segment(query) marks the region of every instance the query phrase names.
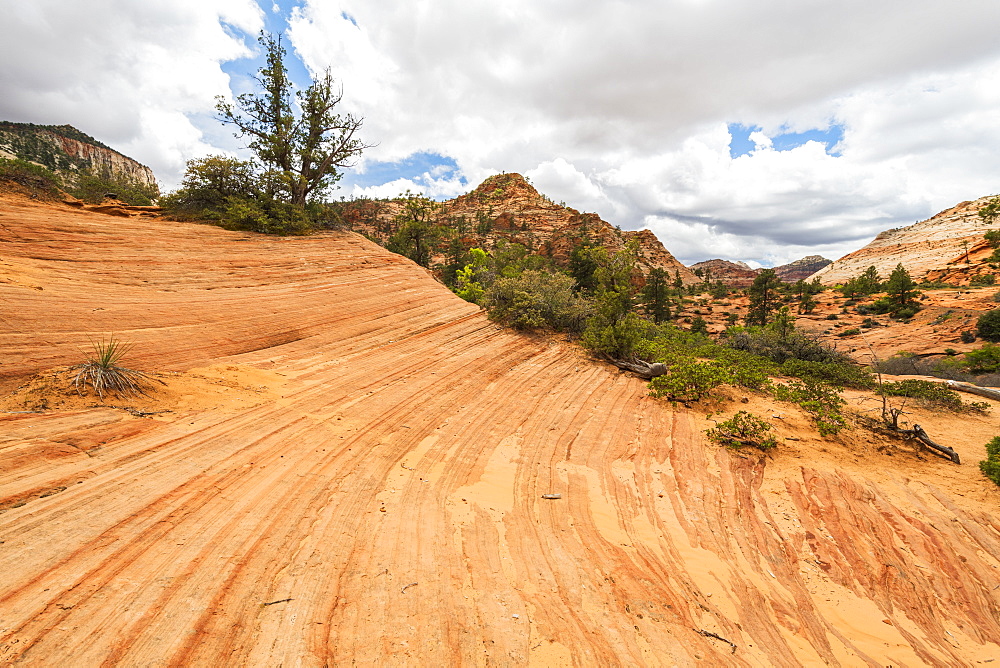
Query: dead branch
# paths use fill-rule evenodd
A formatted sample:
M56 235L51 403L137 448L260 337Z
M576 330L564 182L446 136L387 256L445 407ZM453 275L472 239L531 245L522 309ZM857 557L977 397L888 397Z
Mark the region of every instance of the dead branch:
M970 384L947 379L945 383L949 389L974 394L983 397L995 400L1000 400L1000 390L985 388Z
M613 359L607 360L615 366L621 369L631 371L641 378L648 380L658 376L665 375L667 371L666 365L659 363L648 363L641 360L629 361Z

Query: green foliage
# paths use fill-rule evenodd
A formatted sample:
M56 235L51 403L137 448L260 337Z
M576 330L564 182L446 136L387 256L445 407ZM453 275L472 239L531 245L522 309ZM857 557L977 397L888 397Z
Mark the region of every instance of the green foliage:
M861 275L850 279L840 288L839 288L843 295L849 299L856 299L866 297L880 291L882 286L881 280L875 267L870 265Z
M259 233L284 236L293 235L297 236L309 234L312 227L309 209L295 207L289 203L266 199L242 198L232 197L227 200L225 208L218 221L219 225L226 229L248 231Z
M641 302L645 312L654 322L658 324L669 320L671 316L671 304L669 278L665 270L657 267L652 269L646 278L646 282L640 293Z
M455 289L456 294L467 301L479 303L485 293L485 288L482 281L485 272L488 266L488 254L480 248L474 248L470 250L471 261L457 272L457 277Z
M739 448L745 446L751 446L766 451L777 446L776 440L767 434L772 430L772 426L764 420L746 411L738 411L732 418L718 423L716 427L704 431L711 440L732 448Z
M653 378L649 383L650 393L654 397L686 402L697 401L705 397L714 389L729 382L731 377L726 367L718 361L699 361L691 359L683 359L670 365L667 374Z
M766 327L732 328L726 332L725 345L738 350L743 350L767 358L779 365L788 359L795 359L822 362L842 362L848 359L846 355L827 345L814 336L802 332L794 328L781 327L779 319L779 327L774 323Z
M403 208L395 218L396 232L387 240L386 249L405 256L424 267L429 267L434 246L443 234L443 228L435 222L435 215L441 206L425 197L407 192L403 200Z
M995 437L986 444L987 458L979 463L980 469L986 477L998 485L1000 485L1000 437Z
M847 387L859 389L870 389L874 387L875 380L872 374L866 367L862 367L847 361L812 361L790 358L782 363L780 369L782 374L819 383L823 383L842 388Z
M81 170L76 180L76 184L68 191L74 196L91 203L99 203L104 200L106 194L114 194L118 200L134 206L150 206L159 196L159 190L156 184L149 184L113 174L106 170L96 173L90 170Z
M757 275L752 284L748 289L749 305L745 323L749 326L757 325L761 326L767 324L770 314L778 307L780 299L780 290L783 285L773 269L764 269Z
M916 288L916 284L902 264L898 264L890 276L884 287L886 296L876 301L871 307L874 313L888 313L897 318L903 319L911 317L921 308L915 299L921 294Z
M47 168L19 159L6 159L0 158L0 182L4 181L16 183L22 186L34 195L49 198L56 197L62 185L61 179L54 173Z
M596 248L585 243L574 246L570 254L568 264L568 272L576 281L577 289L592 292L597 289L597 280L595 275L602 257L602 253L606 253L603 248Z
M999 216L1000 218L1000 196L996 196L979 209L978 214L984 224L989 225L996 221Z
M107 341L93 342L94 353L83 363L71 368L79 370L72 382L78 393L89 384L102 400L105 392L128 395L145 394L145 389L152 381L163 383L145 373L121 366L122 359L133 349L133 344L121 342L111 335Z
M583 333L581 341L584 346L597 353L610 358L619 359L628 359L636 356L636 353L650 335L650 331L654 326L634 313L628 313L619 320L610 322L598 314L592 317Z
M499 277L486 291L482 298L482 303L486 308L490 319L503 325L523 330L542 329L576 332L581 331L590 313L588 303L573 291L574 280L565 274L534 270L526 270L513 277Z
M984 412L989 409L989 404L985 402L963 402L959 394L940 383L915 379L906 379L898 382L884 382L875 391L879 394L885 396L896 396L920 399L923 403L936 407L944 408L956 412Z
M257 199L261 195L252 163L220 155L216 155L188 161L186 171L179 189L161 198L160 204L172 217L184 219L221 220L229 206L237 200Z
M973 373L991 373L1000 371L1000 345L988 343L977 349L965 353L963 362L963 366Z
M236 127L236 136L249 138L248 146L254 153L269 176L267 180L267 195L301 208L309 201L319 196L341 177L340 171L367 147L355 137L362 124L361 118L334 113L343 98L328 69L305 89L296 92L298 114L292 103L293 86L283 62L286 54L280 38L262 32L258 39L265 52L266 64L258 72L256 79L263 91L243 93L237 96L233 105L220 95L217 99L217 109L223 122Z
M850 328L840 332L837 334L839 337L843 337L854 336L860 334L861 330L858 328Z
M821 435L825 436L836 434L847 426L846 419L841 412L841 407L846 403L837 390L832 386L809 379L794 381L786 385L774 385L774 396L782 401L788 401L797 404L811 415Z
M979 287L995 285L996 283L996 276L993 274L981 274L973 277L970 281L970 287Z
M707 321L703 317L699 315L692 319L691 326L691 331L696 333L707 334L708 332L707 325Z
M977 322L977 328L978 336L988 341L995 342L1000 341L1000 309L993 309L980 316Z

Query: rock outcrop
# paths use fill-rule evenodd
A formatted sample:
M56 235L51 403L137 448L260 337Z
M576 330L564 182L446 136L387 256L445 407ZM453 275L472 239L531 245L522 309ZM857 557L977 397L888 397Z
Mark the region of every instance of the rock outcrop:
M21 123L0 122L0 157L16 158L42 165L57 173L68 181L72 183L81 169L88 169L97 174L108 174L116 178L135 182L142 185L155 186L157 181L151 169L124 155L69 125L52 126Z
M812 275L826 285L836 285L862 273L868 266L875 266L881 276L886 278L898 264L902 264L915 280L941 280L945 278L956 285L967 284L971 277L989 269L980 266L991 251L983 241L986 229L977 213L993 196L961 203L926 220L909 226L884 231L864 247L841 258Z

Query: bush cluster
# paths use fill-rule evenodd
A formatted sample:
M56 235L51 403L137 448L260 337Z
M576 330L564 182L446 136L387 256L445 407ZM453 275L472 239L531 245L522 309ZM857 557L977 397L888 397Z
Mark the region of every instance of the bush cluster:
M738 411L732 418L718 423L716 427L705 430L706 435L712 440L731 448L740 448L744 446L751 446L766 451L774 448L777 444L776 440L768 432L772 431L772 426L764 420L746 411Z
M979 463L980 469L986 477L998 485L1000 485L1000 437L995 437L986 444L987 458Z
M915 398L930 406L943 408L957 412L987 412L991 406L986 402L963 402L959 394L940 383L916 379L905 379L897 382L884 382L876 390L879 395Z
M54 173L48 169L39 165L19 159L6 159L0 158L0 181L5 181L15 183L25 188L31 193L37 196L48 198L57 196L62 186L61 179Z

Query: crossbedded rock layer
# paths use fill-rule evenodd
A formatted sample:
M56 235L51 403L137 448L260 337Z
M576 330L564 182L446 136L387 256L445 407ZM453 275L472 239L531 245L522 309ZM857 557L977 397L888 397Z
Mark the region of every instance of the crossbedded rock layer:
M20 665L542 665L969 665L998 655L1000 524L988 513L1000 497L964 467L908 459L896 474L862 437L848 448L814 439L795 415L778 422L779 436L794 436L771 461L729 452L704 441L704 415L648 398L643 382L586 359L571 343L504 332L431 279L425 271L357 236L334 234L288 239L258 237L201 226L6 203L0 211L0 277L6 311L0 323L0 367L12 382L49 366L74 363L88 337L112 331L135 343L135 367L180 370L204 363L265 370L284 379L274 399L236 410L189 409L141 417L110 407L0 416L0 663ZM994 429L989 419L969 418L962 430L983 438ZM755 397L749 407L761 412L783 411Z

